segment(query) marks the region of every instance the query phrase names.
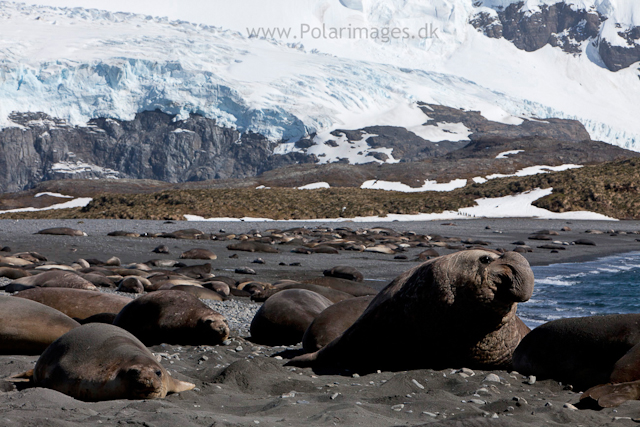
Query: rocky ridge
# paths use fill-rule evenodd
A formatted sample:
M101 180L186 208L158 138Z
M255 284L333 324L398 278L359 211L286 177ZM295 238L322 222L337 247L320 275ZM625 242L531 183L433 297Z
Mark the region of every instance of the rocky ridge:
M218 126L215 120L192 114L186 121L158 111L148 111L137 114L133 121L123 121L106 118L92 120L84 126L71 126L63 120L50 117L42 113L14 113L11 118L15 126L2 129L0 135L0 192L6 193L32 188L42 181L97 178L151 180L176 183L247 179L247 185L255 185L259 176L270 173L277 179L277 171L290 167L316 171L320 158L309 150L323 144L331 145L334 140L320 141L312 135L296 143L294 150L284 154L273 154L278 144L257 133L240 133L235 129ZM345 157L336 161L363 170L381 169L389 172L364 174L365 179L388 179L407 166L394 166L393 162L412 163L412 168L424 169L422 162L454 155L457 159L484 157L478 152L467 148L479 143L493 147L525 149L536 145L534 141L546 139L549 153L557 152L557 144L568 144L579 153L586 153L581 147L584 143L595 143L609 148L609 154L598 161L612 160L632 156L632 152L602 143L592 142L584 127L577 121L556 119L538 120L524 120L518 126L489 121L478 112L433 105L419 104L425 115L425 127L440 124L461 124L469 130L468 140L429 141L401 127L377 126L353 130L335 130L333 136L344 138L351 146L368 135L365 142L371 156L365 165L351 165ZM427 168L429 173L421 173L408 185L421 184L426 179L446 179L435 163ZM539 164L532 160L514 165L511 169ZM479 173L504 172L485 165ZM343 186L359 186L362 182L347 181L337 184ZM575 162L590 162L579 155L573 156ZM384 150L392 153L394 161L390 161Z

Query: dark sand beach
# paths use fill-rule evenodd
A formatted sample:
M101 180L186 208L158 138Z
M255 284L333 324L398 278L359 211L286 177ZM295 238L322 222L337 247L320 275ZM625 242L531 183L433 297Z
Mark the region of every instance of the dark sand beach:
M297 347L269 347L248 341L247 323L260 304L244 299L234 299L215 306L230 319L231 337L222 347L159 345L150 348L166 369L177 378L195 383L196 389L157 400L131 401L123 400L89 403L79 401L52 390L37 388L15 391L6 383L0 391L0 426L41 426L137 425L142 426L243 426L258 425L325 426L467 425L472 426L533 425L634 426L640 419L640 401L626 402L618 408L598 411L574 409L581 394L551 379L531 379L516 372L463 370L461 365L438 371L426 369L403 372L383 372L362 376L317 375L310 369L286 367L278 354ZM373 223L289 222L184 222L166 223L158 221L74 220L0 220L0 247L9 246L13 252L36 251L55 262L70 263L80 258L106 259L116 255L124 263L143 262L153 259L177 259L181 252L197 247L209 249L219 256L213 262L214 274L242 278L233 271L239 267L251 267L258 273L250 279L270 282L285 278L296 279L321 276L323 270L338 265L350 265L363 272L366 284L380 290L399 274L418 264L416 257L424 248L410 248L402 253L407 259L394 259L394 255L345 251L338 254L293 254L284 246L279 254L234 252L225 248L231 242L149 238L107 237L107 233L117 230L156 233L196 227L206 233L231 232L316 226L362 228L378 226L417 233L486 241L489 248L513 250L515 241L524 241L534 252L523 254L532 265L587 261L613 254L640 251L640 221L575 221L515 219L475 219L454 221ZM32 368L37 356L0 356L0 378ZM552 242L527 239L539 230L556 230L559 234L552 239L568 244L556 253L537 247ZM64 226L86 231L87 237L34 235L39 229ZM395 347L401 357L405 343L386 337L379 345ZM151 250L161 244L168 245L171 254L155 255ZM570 244L579 239L590 239L596 246ZM454 250L437 248L442 256ZM264 264L251 263L259 257L265 260ZM603 234L585 233L597 229ZM188 265L203 261L186 261ZM569 226L572 231L559 231Z

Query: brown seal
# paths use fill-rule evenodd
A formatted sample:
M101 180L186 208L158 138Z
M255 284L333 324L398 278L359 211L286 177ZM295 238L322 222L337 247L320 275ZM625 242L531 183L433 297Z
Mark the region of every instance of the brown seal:
M293 358L290 364L297 366L312 366L316 368L346 368L363 372L379 370L403 370L421 368L436 369L462 367L482 369L510 369L512 353L528 329L516 315L517 302L527 301L532 294L534 282L533 274L527 260L513 251L502 254L495 251L475 249L455 253L430 260L402 274L378 294L358 320L338 338L317 352ZM403 352L387 342L393 336L393 342L403 342Z
M279 250L271 245L254 241L244 241L242 242L228 245L226 249L233 250L253 252L275 253L279 253Z
M198 345L213 345L220 344L229 337L229 329L226 319L220 314L210 308L194 296L186 292L175 290L165 290L150 293L136 299L123 308L114 321L114 325L121 327L129 331L148 346L164 343L171 344Z
M77 289L61 288L33 288L16 293L15 297L22 298L38 302L53 308L63 313L72 318L84 319L97 314L104 313L117 313L126 305L131 302L130 298L117 295L100 292Z
M344 279L358 282L362 282L364 278L363 274L355 268L350 266L336 266L332 268L324 270L323 273L324 276L336 277Z
M311 323L321 312L332 304L330 300L317 293L303 289L288 289L280 292L271 297L263 304L254 317L250 326L251 337L254 342L267 345L288 345L300 342L305 331Z
M127 331L112 325L93 323L77 328L62 336L47 348L38 360L34 369L12 379L31 378L32 386L52 389L84 401L99 401L119 399L144 399L163 398L169 393L186 391L195 388L194 384L173 379L157 361L153 354L135 337Z
M195 248L188 251L182 253L180 256L181 259L187 259L208 260L213 260L217 259L217 255L207 249L201 248Z
M28 355L39 354L58 338L72 329L78 327L79 323L55 309L31 300L6 296L0 296L0 354Z
M91 283L74 272L57 270L51 270L36 275L20 278L15 280L8 285L7 289L21 290L33 287L50 287L69 288L89 290L97 290L96 286Z
M601 407L610 407L617 406L627 400L640 399L640 314L623 314L553 320L536 328L523 340L514 353L512 366L521 373L544 379L550 378L573 386L575 390L587 390L580 399L584 404L595 403Z
M350 280L335 277L326 276L322 277L318 277L309 279L304 279L303 282L326 287L350 294L357 297L362 296L376 295L378 291L366 285Z
M55 235L79 236L87 236L87 234L80 230L64 227L58 227L56 228L52 228L41 230L34 234Z
M305 283L297 283L287 283L275 286L271 289L266 289L261 292L252 295L251 300L258 302L263 302L277 293L289 289L306 289L317 293L328 299L333 303L336 303L348 299L354 298L354 295L327 287Z
M302 342L303 349L307 352L314 352L320 349L338 337L354 323L362 314L375 296L365 296L363 297L355 297L338 302L327 308L318 315L309 326L303 335Z

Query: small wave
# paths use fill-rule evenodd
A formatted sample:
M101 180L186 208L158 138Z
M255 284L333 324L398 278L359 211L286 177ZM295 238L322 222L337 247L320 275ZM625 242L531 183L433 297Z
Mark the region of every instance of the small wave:
M541 285L567 286L572 286L580 282L574 281L566 280L562 278L564 276L556 276L558 277L553 277L538 279L535 280L536 284Z

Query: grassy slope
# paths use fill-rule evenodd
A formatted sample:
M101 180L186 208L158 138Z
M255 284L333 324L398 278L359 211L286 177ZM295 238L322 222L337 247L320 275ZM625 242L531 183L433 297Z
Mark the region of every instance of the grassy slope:
M383 216L389 213L407 214L440 212L475 205L474 199L485 197L500 197L539 188L554 188L553 194L537 201L536 206L559 212L578 210L587 210L622 219L640 219L640 196L638 189L640 178L640 159L630 159L556 173L492 180L484 184L475 184L447 193L430 192L418 193L404 193L346 188L337 188L317 190L299 190L287 188L275 188L267 190L243 189L174 190L150 194L101 194L87 208L58 211L49 211L0 215L0 218L116 218L139 219L183 219L182 214L190 214L208 217L264 217L276 219L298 219L347 217L378 215Z

